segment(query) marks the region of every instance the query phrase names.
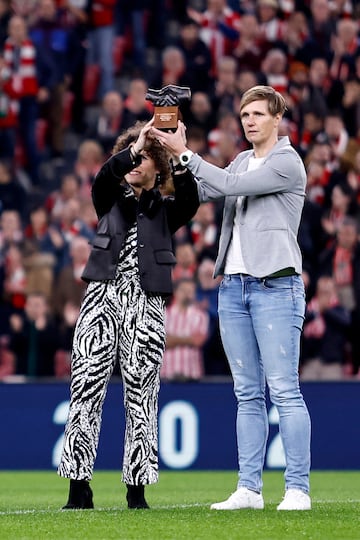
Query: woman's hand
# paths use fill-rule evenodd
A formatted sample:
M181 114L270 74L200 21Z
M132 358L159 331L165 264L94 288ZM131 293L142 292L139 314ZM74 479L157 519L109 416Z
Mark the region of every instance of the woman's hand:
M154 121L154 116L149 122L144 125L139 134L139 136L137 140L132 146L133 149L136 154L140 154L141 152L144 148L151 129L153 125Z

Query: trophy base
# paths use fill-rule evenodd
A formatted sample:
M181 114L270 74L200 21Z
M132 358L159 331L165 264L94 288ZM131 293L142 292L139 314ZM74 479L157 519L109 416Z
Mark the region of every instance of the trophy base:
M176 131L179 117L179 106L154 106L154 127L161 130L170 131Z

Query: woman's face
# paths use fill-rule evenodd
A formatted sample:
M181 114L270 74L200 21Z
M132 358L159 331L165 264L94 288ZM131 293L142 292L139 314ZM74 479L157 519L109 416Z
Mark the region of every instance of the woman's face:
M156 167L153 159L149 155L145 150L141 154L142 158L141 163L138 165L131 171L125 175L125 179L128 184L132 187L136 195L140 195L142 189L149 190L153 188L155 184L156 175L159 171Z

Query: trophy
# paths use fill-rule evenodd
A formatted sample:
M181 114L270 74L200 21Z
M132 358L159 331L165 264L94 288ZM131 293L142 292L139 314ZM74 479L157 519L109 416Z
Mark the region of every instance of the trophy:
M154 127L163 130L167 130L176 131L177 127L178 119L180 119L180 104L191 99L191 92L190 88L173 85L168 85L159 90L149 88L145 98L154 103Z

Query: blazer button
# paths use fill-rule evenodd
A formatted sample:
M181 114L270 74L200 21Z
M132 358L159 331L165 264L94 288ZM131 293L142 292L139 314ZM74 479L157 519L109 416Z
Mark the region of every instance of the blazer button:
M145 247L143 243L140 243L139 246L141 248Z
M143 218L144 216L144 214L143 213L139 213L138 216L139 218Z

